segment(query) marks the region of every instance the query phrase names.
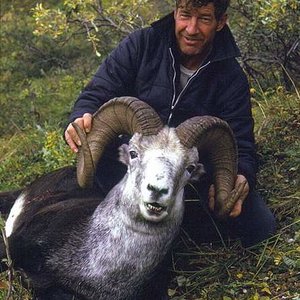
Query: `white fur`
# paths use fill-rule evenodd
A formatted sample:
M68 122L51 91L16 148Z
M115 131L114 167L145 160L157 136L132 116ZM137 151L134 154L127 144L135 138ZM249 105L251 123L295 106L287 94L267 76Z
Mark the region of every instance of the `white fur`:
M5 231L6 237L8 237L13 233L14 229L14 225L16 220L21 213L24 207L25 200L26 196L25 194L21 194L17 199L14 204L9 214L7 221L6 220Z

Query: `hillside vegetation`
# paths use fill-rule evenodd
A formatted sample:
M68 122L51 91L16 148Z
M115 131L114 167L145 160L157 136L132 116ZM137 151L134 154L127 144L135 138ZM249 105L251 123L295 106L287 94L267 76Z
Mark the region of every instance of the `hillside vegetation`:
M168 293L173 300L216 300L238 300L299 299L300 243L300 106L299 80L300 68L299 29L297 25L300 13L299 2L293 0L251 1L237 0L232 2L230 24L243 53L241 63L250 79L255 130L260 166L258 177L258 188L275 214L278 222L278 234L269 240L251 249L243 249L238 241L220 242L197 245L183 232L173 254L173 279ZM62 134L71 108L80 91L89 80L103 59L122 37L139 27L145 26L158 17L171 10L174 1L153 1L141 0L108 1L78 0L55 1L1 0L0 60L0 191L16 189L24 186L41 174L75 162L75 158L62 139ZM0 278L0 299L31 299L30 292L21 287L19 274L4 271ZM95 3L102 3L101 14L95 10Z

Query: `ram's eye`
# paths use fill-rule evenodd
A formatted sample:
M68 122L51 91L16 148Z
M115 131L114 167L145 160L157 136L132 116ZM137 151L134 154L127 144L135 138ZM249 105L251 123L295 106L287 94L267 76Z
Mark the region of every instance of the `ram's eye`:
M132 150L130 151L129 152L131 159L137 158L138 157L138 153L136 151Z
M189 165L186 169L190 174L195 170L196 166L194 165Z

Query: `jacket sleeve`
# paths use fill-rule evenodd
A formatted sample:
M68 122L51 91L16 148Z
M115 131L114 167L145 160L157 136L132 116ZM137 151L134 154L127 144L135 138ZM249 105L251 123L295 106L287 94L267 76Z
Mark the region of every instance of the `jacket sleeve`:
M243 71L238 66L237 72L233 72L233 76L224 82L227 88L221 88L223 94L220 94L218 107L220 108L218 115L219 117L228 122L233 132L237 142L238 152L238 174L244 175L247 179L251 188L255 186L256 181L257 163L256 149L253 128L254 130L254 123L251 110L250 94L249 89L248 81Z
M69 122L74 121L77 117L82 117L84 113L89 113L93 114L97 109L107 101L115 97L130 95L132 94L133 87L135 82L136 72L138 45L138 39L140 35L140 31L137 31L124 39L103 62L92 79L80 94L74 105L74 106L69 118Z

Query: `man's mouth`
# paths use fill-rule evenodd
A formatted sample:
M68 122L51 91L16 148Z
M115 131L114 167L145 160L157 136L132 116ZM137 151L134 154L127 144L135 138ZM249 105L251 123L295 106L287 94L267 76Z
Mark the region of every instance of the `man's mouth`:
M185 36L185 39L192 41L198 41L201 39L192 37Z
M184 38L188 40L195 41L199 41L203 39L199 36L195 36L183 35Z
M183 36L184 38L184 42L187 44L191 44L193 45L198 43L201 42L202 39L194 37Z

